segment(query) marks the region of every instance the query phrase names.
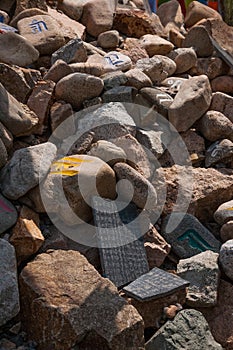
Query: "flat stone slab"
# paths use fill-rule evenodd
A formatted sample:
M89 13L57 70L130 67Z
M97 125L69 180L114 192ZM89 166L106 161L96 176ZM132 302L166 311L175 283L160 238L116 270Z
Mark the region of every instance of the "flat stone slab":
M141 276L136 280L127 286L122 289L128 295L140 301L146 301L163 297L171 294L177 291L185 288L189 286L189 282L173 274L167 272L161 269L155 267L151 271L146 274Z
M175 212L167 216L162 225L161 229L161 233L168 243L172 245L173 250L179 257L184 259L208 250L219 252L220 247L220 243L208 229L201 224L197 218L190 214L188 214Z
M108 278L118 287L124 286L149 271L147 259L143 241L139 227L139 223L137 219L137 213L136 206L119 201L112 201L103 199L100 197L93 197L92 201L93 205L94 223L95 221L98 244L100 251L101 263L103 270L104 276Z

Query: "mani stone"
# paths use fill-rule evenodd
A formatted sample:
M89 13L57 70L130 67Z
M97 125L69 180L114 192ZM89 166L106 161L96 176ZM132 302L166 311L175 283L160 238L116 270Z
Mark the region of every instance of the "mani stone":
M122 289L128 295L140 301L146 301L160 298L171 294L179 290L184 289L189 286L189 282L173 274L167 272L156 267L149 272L141 276L127 286Z
M92 200L95 225L97 234L98 246L100 250L101 263L103 268L104 276L108 278L118 287L120 287L134 280L138 277L148 272L149 269L141 231L140 230L139 222L137 219L137 209L135 205L119 201L108 201L96 196Z
M17 24L20 34L27 40L39 51L41 55L51 55L55 51L65 44L65 40L63 35L60 29L59 24L55 19L48 15L37 15L35 16L29 17L21 19Z
M218 265L218 254L211 251L206 251L187 259L181 259L178 264L177 269L177 274L181 277L190 282L188 290L186 303L190 306L197 307L211 307L217 304L217 294L220 275L220 271Z
M1 195L0 196L0 233L2 233L4 232L15 224L17 220L17 212L14 206L5 198Z
M0 287L0 327L6 323L10 320L17 315L20 309L19 300L18 284L17 277L17 268L14 247L5 240L0 239L0 282L1 280Z
M175 212L166 217L162 224L161 233L169 244L171 244L173 250L179 257L184 259L208 250L219 252L220 247L220 243L213 235L210 231L201 224L197 218L190 214Z
M214 218L216 222L220 225L222 225L231 220L233 220L233 200L226 202L220 205L214 214Z
M20 277L20 281L23 329L27 332L30 339L35 341L41 350L47 350L52 347L57 350L84 349L93 349L93 343L95 349L110 349L114 350L131 348L139 349L144 347L144 327L142 318L133 306L129 305L124 299L119 296L117 289L108 279L102 278L99 274L83 255L76 251L50 250L49 252L39 255L22 270Z
M175 350L187 349L194 350L206 349L211 350L222 350L221 345L216 342L211 333L207 322L201 312L193 309L179 311L174 320L170 321L170 320L165 323L146 344L145 349L148 350L160 350L164 349Z

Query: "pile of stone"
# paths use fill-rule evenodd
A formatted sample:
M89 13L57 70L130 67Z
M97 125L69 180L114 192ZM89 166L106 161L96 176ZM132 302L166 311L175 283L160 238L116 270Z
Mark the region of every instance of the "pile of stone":
M0 266L0 350L57 350L128 349L133 350L180 349L233 349L233 168L233 28L224 23L219 13L196 1L191 2L184 19L178 1L172 0L161 5L156 14L149 15L143 9L143 1L132 0L116 7L115 0L2 0L0 4ZM124 213L107 211L115 203L128 203ZM134 220L135 214L139 219L133 227L126 219ZM110 239L124 242L115 246Z

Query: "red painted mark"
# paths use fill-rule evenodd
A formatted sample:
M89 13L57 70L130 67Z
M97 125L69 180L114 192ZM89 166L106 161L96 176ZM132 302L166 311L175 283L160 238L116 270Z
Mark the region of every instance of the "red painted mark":
M0 211L3 211L1 210L8 212L14 212L14 210L10 208L0 199Z

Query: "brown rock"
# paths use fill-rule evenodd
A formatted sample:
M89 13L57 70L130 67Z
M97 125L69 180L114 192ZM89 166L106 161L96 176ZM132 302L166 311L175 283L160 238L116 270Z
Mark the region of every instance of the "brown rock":
M230 96L226 94L219 92L217 92L213 94L212 101L209 109L212 110L220 112L223 114L233 123L233 115L232 111L233 105L233 97Z
M204 75L200 75L202 76L193 77L185 81L181 86L178 92L169 108L168 114L169 120L179 132L188 130L197 120L201 118L203 114L207 111L210 105L212 96L211 89L208 78Z
M139 90L142 88L146 87L150 87L152 86L152 82L149 77L140 70L135 68L136 69L131 69L125 73L128 80L126 84L126 85L134 87Z
M21 69L17 67L12 67L3 63L0 63L0 81L10 94L11 94L19 101L23 103L25 103L29 94L30 94L31 88L27 82ZM20 86L20 89L16 87Z
M1 140L3 143L6 149L7 153L11 152L13 147L13 137L9 130L8 131L0 121L0 136Z
M220 139L226 138L232 141L233 143L233 124L225 115L220 112L212 110L210 110L199 120L197 125L198 129L207 140L212 141L216 141Z
M229 169L218 169L218 170L211 168L207 169L201 168L190 168L190 172L192 172L193 182L192 197L190 203L188 212L196 216L202 223L208 222L208 220L213 220L213 214L221 204L232 199L233 195L233 171ZM190 195L186 192L188 191L187 184L183 183L181 178L179 178L179 173L183 168L179 166L175 166L163 169L167 186L167 199L165 209L165 213L170 213L177 199L177 193L183 189L184 193L183 201L185 201L186 195Z
M151 224L150 227L149 231L144 235L144 244L146 251L149 268L151 269L155 267L160 267L163 263L168 254L170 253L171 247L165 240L158 232L155 227Z
M142 48L144 48L147 52L150 58L151 57L155 55L165 55L169 53L169 52L173 50L174 46L172 43L164 39L157 35L147 34L143 36L140 38Z
M71 105L64 102L55 102L51 108L50 113L50 121L51 129L53 133L53 136L62 140L71 135L74 135L76 130L73 115L73 110ZM64 123L63 122L68 118L70 120L66 123ZM57 130L58 127L61 123L64 124L58 129Z
M124 42L124 50L120 51L130 57L133 63L136 64L136 62L140 59L149 57L145 49L142 48L140 43L139 39L133 38L126 38Z
M80 253L73 251L58 251L51 251L47 254L42 254L24 268L20 276L20 282L23 326L30 338L38 342L40 350L46 350L53 345L58 350L69 350L77 345L80 349L92 349L94 343L96 349L110 348L114 350L131 348L138 349L144 346L144 340L143 333L144 329L142 319L136 310L119 296L116 288L109 280L102 278ZM49 320L53 320L51 326L47 327Z
M13 18L10 23L11 26L13 27L17 27L17 25L18 21L24 18L31 17L37 15L45 15L49 14L47 12L42 10L38 8L29 8L20 12L15 16Z
M165 27L169 24L172 23L179 28L183 25L184 20L180 5L179 6L179 2L175 0L171 0L171 1L164 3L163 3L158 7L157 14L158 15L163 26Z
M55 19L48 15L37 15L30 17L24 18L19 21L17 25L20 33L26 39L43 55L49 55L51 54L65 44L64 36L60 28L58 23Z
M38 127L37 128L36 133L41 135L44 131L45 128L47 124L48 115L50 106L52 102L54 87L55 89L55 83L51 81L41 81L37 83L30 96L27 103L28 107L34 112L35 112L39 119Z
M229 94L233 93L233 76L229 76L225 75L226 76L219 76L213 79L211 82L212 91L215 92L219 91L217 92L229 93Z
M64 1L58 1L57 8L57 9L61 11L71 18L76 21L79 21L82 15L83 11L83 6L85 2L85 1L67 0L62 0Z
M168 296L159 298L159 299L148 301L141 302L136 300L132 298L127 298L127 302L128 301L130 305L134 306L142 317L145 325L145 328L150 327L156 328L160 328L161 324L160 323L164 317L164 308L169 306L169 305L178 303L178 304L182 305L185 303L186 297L186 291L184 288L183 290L177 291Z
M72 19L59 11L52 9L49 6L48 11L48 13L52 18L56 20L60 28L60 30L63 34L65 38L66 42L72 39L79 38L84 40L85 39L86 31L86 27L80 23Z
M71 67L65 62L64 61L59 59L54 63L44 77L44 80L51 80L55 82L56 83L63 78L73 72Z
M185 19L185 23L186 27L190 27L192 26L201 20L207 18L216 18L221 19L221 17L219 13L211 8L198 2L199 1L192 1L189 5L187 11Z
M169 31L169 38L172 43L178 48L184 47L183 46L183 44L185 37L182 33L178 32L180 31L174 28L171 28Z
M134 37L139 38L146 34L151 34L164 35L164 29L161 23L159 18L156 14L152 14L151 16L147 14L143 11L130 9L125 9L119 8L116 13L113 24L113 28L126 35L130 37Z
M207 31L205 27L201 25L197 26L195 26L189 30L189 31L185 38L183 43L183 47L194 47L197 55L199 57L208 57L212 55L214 49L211 40Z
M72 105L72 107L77 109L81 107L83 102L87 99L91 99L100 95L103 89L104 85L103 80L97 77L90 75L82 73L73 73L63 78L57 83L55 91L55 95L57 99L60 99Z
M156 208L157 200L157 195L155 190L151 183L139 173L127 164L123 163L118 163L114 165L114 170L116 173L118 180L123 180L125 181L120 181L117 185L119 195L124 201L129 202L132 200L139 208L151 210ZM129 187L129 181L132 184Z
M44 11L48 11L47 10L46 0L17 0L17 4L15 12L15 16L21 12L27 9L33 8L37 8Z
M212 308L201 308L200 310L205 317L210 327L210 329L216 341L222 345L226 350L233 350L233 337L232 333L233 325L233 316L232 312L233 302L232 304L233 296L233 285L223 280L222 279L218 291L218 301L216 306Z
M227 68L223 60L218 57L209 57L207 58L198 58L196 64L193 68L190 69L188 73L192 75L200 75L204 74L207 75L210 80L214 79L214 78L225 73Z
M112 28L114 11L113 0L91 0L86 2L83 7L83 11L81 19L81 23L86 26L86 29L89 34L97 38L99 34L109 30Z
M183 73L187 71L195 65L197 61L197 57L195 52L193 48L179 48L177 49L172 51L168 56L169 58L173 59L176 64L176 69L175 74L179 74Z
M186 145L188 151L190 155L190 159L194 165L197 163L199 164L204 158L205 150L205 140L192 129L189 129L189 130L185 132L180 134L182 138ZM173 147L171 146L170 146L168 147Z
M19 265L23 261L31 256L37 252L44 242L44 238L38 226L39 218L37 214L28 208L24 208L20 213L19 217L16 224L12 230L12 234L10 238L10 242L15 248L17 260Z
M221 228L220 232L220 236L222 241L225 242L229 240L233 239L233 221L228 221L228 222L224 224Z
M106 49L113 49L117 47L119 43L120 38L119 33L119 32L115 30L110 30L112 31L107 31L103 33L101 33L98 37L97 44L103 48Z
M2 10L8 13L10 13L13 8L13 7L15 4L15 0L3 0L1 3L0 7L1 9Z

